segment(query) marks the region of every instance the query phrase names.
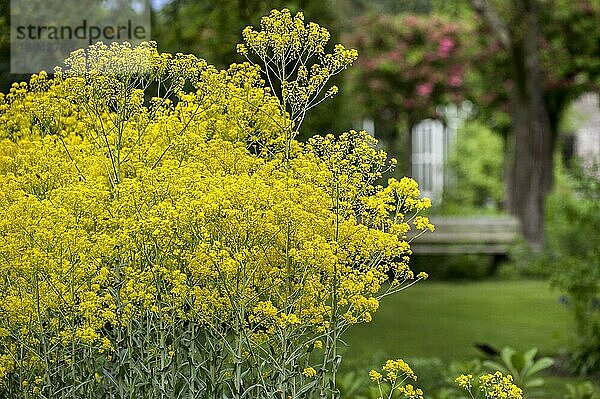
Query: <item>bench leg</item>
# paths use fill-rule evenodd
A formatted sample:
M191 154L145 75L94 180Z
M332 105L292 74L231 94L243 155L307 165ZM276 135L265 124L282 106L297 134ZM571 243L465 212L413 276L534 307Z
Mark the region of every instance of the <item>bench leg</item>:
M487 274L488 276L492 276L496 275L499 267L501 263L507 260L508 258L506 254L494 254L489 257L489 262Z

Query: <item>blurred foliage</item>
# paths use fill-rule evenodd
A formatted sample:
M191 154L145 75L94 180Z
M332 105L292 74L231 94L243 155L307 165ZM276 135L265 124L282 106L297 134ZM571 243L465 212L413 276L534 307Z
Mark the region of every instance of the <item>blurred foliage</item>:
M514 377L515 383L520 387L525 390L526 393L530 393L530 389L540 387L545 384L545 380L538 376L539 373L553 365L554 361L550 358L546 357L535 359L538 352L537 348L533 348L525 351L518 351L510 347L506 347L501 350L500 357L500 361L488 360L484 361L483 365L488 368L494 370L499 370Z
M497 130L505 132L511 123L506 114L510 105L510 91L514 84L513 75L512 55L503 48L480 18L475 14L467 1L446 2L433 0L426 8L429 12L419 15L414 12L383 13L360 18L350 38L364 55L358 66L362 68L357 73L370 89L357 93L366 106L365 112L387 114L391 108L399 119L405 118L407 113L413 120L435 115L435 107L440 104L467 97L483 107L482 117ZM543 64L547 106L558 123L565 105L572 99L586 90L598 88L600 76L599 40L600 30L597 19L600 14L600 3L586 0L575 1L555 0L546 2L539 9L539 17L542 33L540 40L540 55ZM496 2L499 10L509 20L514 11L511 2Z
M506 169L506 208L520 218L524 238L539 249L543 244L544 199L552 185L552 167L561 119L568 104L584 92L598 89L600 76L600 24L600 2L586 0L472 1L471 6L450 11L447 6L426 15L400 14L358 18L358 27L347 40L366 55L359 61L356 73L361 84L355 86L356 99L362 111L373 118L378 135L385 137L390 144L389 151L406 160L404 171L410 173L411 130L415 123L426 117L443 118L436 110L440 104L468 99L481 107L480 119L505 138L509 165Z
M374 118L378 133L393 141L399 123L411 125L422 119L430 117L439 117L435 107L450 102L460 102L464 97L465 68L469 58L464 50L468 47L462 43L464 29L461 22L444 16L403 14L397 16L384 14L368 14L356 20L356 28L348 36L347 40L362 53L354 73L354 81L358 110L362 115Z
M445 213L453 214L458 213L472 213L477 209L485 208L491 211L497 210L503 198L503 187L502 180L504 157L503 143L501 138L496 135L486 126L478 121L468 121L457 130L456 143L449 157L448 165L450 166L454 184L451 184L444 194L443 206Z
M587 381L582 383L576 384L566 384L567 394L565 395L565 399L596 399L600 398L600 395L591 382Z
M458 255L452 254L450 255L415 255L411 260L413 267L428 270L431 279L435 281L440 280L444 281L469 280L480 280L489 277L489 272L491 265L490 255L466 254Z
M567 303L573 310L578 338L577 346L572 352L572 365L575 371L586 374L600 371L600 259L598 250L600 246L600 184L598 167L585 170L575 165L570 170L558 174L556 188L549 197L547 211L547 248L537 261L549 273L552 284L567 295Z
M170 0L163 7L156 11L153 26L153 39L157 41L162 50L173 52L194 53L218 67L226 67L237 59L241 59L236 53L235 49L241 38L240 32L247 26L250 21L258 21L272 9L288 8L294 13L301 10L305 13L308 19L318 18L320 24L329 27L335 24L333 3L329 1L284 0L272 1L257 0L253 1L246 0L199 1L187 0ZM332 30L333 40L336 40L337 33Z
M548 198L546 209L546 246L543 252L535 254L525 245L516 246L511 254L511 258L516 259L522 276L548 278L552 285L564 293L560 300L571 310L574 320L573 330L576 334L576 341L568 351L570 372L585 375L590 375L600 372L600 261L598 249L600 244L600 169L596 166L585 169L575 161L569 167L559 164L555 170L555 188Z

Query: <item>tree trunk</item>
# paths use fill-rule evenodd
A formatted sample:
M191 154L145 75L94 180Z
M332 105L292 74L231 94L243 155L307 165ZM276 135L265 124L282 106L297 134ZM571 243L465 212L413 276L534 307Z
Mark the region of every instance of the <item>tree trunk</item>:
M504 201L501 207L502 210L513 213L516 208L513 202L514 180L515 179L514 172L515 139L512 126L510 131L503 134L504 146L503 180L504 184Z
M536 249L541 249L544 243L544 211L545 197L551 186L553 170L553 152L555 137L550 128L550 120L544 100L544 87L537 42L539 36L537 14L534 0L515 0L515 15L518 21L513 31L511 48L515 82L513 90L513 101L512 106L515 140L515 148L512 171L511 187L508 191L511 195L509 202L512 212L521 220L523 237Z
M505 150L510 151L514 145L514 151L507 160L512 165L505 171L506 180L507 208L520 219L523 236L535 249L540 249L544 243L544 213L545 197L551 187L553 174L553 154L557 136L557 126L558 114L550 118L545 100L544 79L539 57L538 40L540 36L538 6L541 2L537 0L511 0L504 3L509 9L510 21L504 21L491 3L485 0L470 0L472 6L483 18L507 51L512 64L514 85L512 91L512 119L514 131L514 139L507 138Z

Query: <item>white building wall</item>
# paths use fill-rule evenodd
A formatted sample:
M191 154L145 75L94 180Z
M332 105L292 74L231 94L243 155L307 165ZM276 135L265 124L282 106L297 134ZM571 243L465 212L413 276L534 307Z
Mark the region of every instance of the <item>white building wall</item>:
M588 164L600 161L600 95L595 93L588 93L579 98L572 106L576 117L576 124L574 149L575 155L579 157L583 160L584 164Z
M445 145L446 141L444 125L440 121L431 119L426 119L417 124L413 129L412 144L412 176L419 184L422 195L428 197L435 202L439 202L442 196L444 187L444 171L446 147Z

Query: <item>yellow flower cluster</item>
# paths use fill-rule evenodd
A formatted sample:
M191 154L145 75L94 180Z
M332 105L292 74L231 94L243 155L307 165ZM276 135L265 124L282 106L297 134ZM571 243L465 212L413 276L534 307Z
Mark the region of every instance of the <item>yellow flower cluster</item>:
M504 376L501 372L498 371L493 374L488 374L484 375L479 378L480 390L484 392L486 398L493 399L499 398L504 399L522 399L523 395L522 390L513 383L513 379L511 375Z
M298 129L304 119L306 112L328 98L337 94L338 89L335 85L325 89L330 78L350 66L358 58L358 52L353 49L347 49L341 44L335 45L332 53L326 53L325 48L330 39L329 31L315 23L305 23L303 14L299 11L294 17L288 9L272 10L270 14L261 19L260 29L256 30L251 26L246 27L242 33L244 44L239 44L236 50L254 64L252 54L259 58L256 64L260 65L267 79L271 92L276 92L276 82L280 83L280 97L283 109L289 112L290 120L285 127Z
M513 383L513 377L510 375L504 375L499 371L492 374L486 374L479 377L478 382L479 389L483 394L486 399L523 399L523 394L522 389L517 386ZM466 375L462 374L454 380L458 386L466 390L473 395L472 391L473 385L473 377L470 373Z
M464 389L469 390L471 389L472 385L473 376L470 374L463 374L461 375L455 379L456 384L460 387Z
M403 394L404 394L407 399L423 399L423 392L422 390L418 388L414 388L411 384L407 384L407 385L398 388L398 391Z
M297 57L306 52L305 56L324 53L326 45L330 38L329 32L324 28L313 22L305 25L303 13L299 12L293 17L288 9L272 10L269 15L262 18L260 24L260 31L256 31L253 27L249 26L244 29L242 33L246 45L238 45L238 51L243 54L247 54L247 46L256 54L262 58L273 56L275 62L290 61L286 56Z
M159 54L155 43L98 45L71 54L65 71L57 69L54 79L41 72L0 98L0 296L0 381L8 381L15 375L33 381L37 375L56 376L78 365L78 357L98 355L104 365L124 361L120 353L139 349L137 362L163 369L183 355L175 345L181 333L192 343L198 334L228 343L212 347L230 369L221 372L241 375L242 363L263 355L275 367L271 352L296 353L289 345L332 351L330 335L350 324L370 321L378 306L382 288L393 291L416 281L408 266L409 245L405 240L411 215L430 206L412 179L390 180L385 188L376 181L394 165L366 132L351 131L340 136L313 137L306 145L288 135L285 109L267 86L258 67L245 62L221 71L191 55ZM320 55L321 65L299 69L298 81L310 92L356 59L356 54L337 45L333 54L323 54L329 35L316 24L304 25L302 16L276 10L262 20L260 33L246 28L244 37L254 53L276 57ZM402 375L417 379L406 363L398 359L383 366L389 382ZM433 230L428 220L417 216L412 223L417 230ZM301 373L310 379L318 374L310 366ZM235 355L218 353L235 348ZM282 375L267 369L263 375ZM295 363L284 357L282 364Z
M418 379L415 374L408 364L402 359L398 359L396 360L387 360L385 364L382 369L387 375L386 379L391 382L397 381L399 375L403 375L414 380Z
M381 370L381 373L375 370L370 370L369 375L370 379L377 384L380 394L380 399L384 398L389 399L396 397L395 393L398 392L404 395L408 399L423 399L423 391L410 384L403 385L407 379L417 380L417 376L408 364L403 359L390 360L386 361ZM387 386L387 391L383 388Z
M316 376L316 370L312 367L308 367L303 370L302 373L305 377L311 378Z
M373 369L369 371L369 376L372 381L381 381L383 377L382 374L377 371Z

